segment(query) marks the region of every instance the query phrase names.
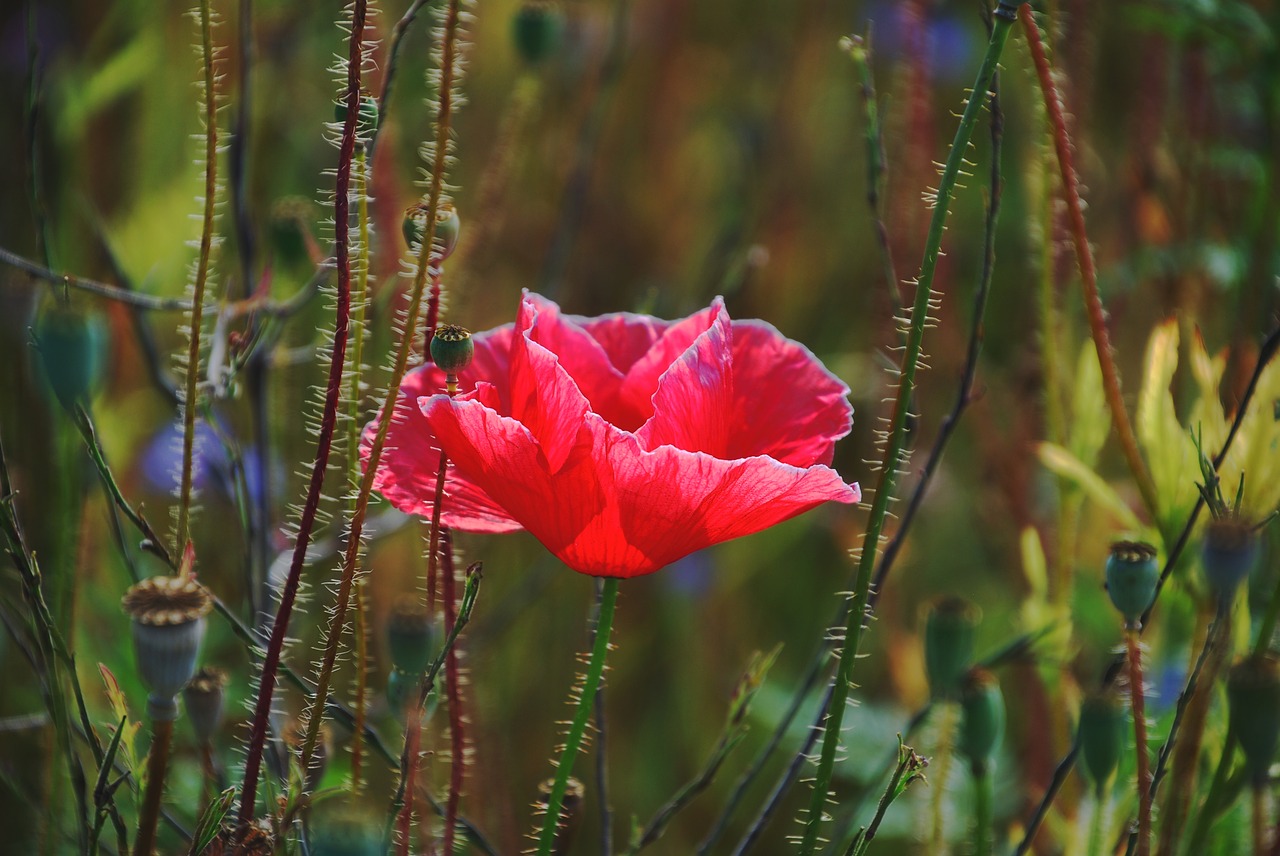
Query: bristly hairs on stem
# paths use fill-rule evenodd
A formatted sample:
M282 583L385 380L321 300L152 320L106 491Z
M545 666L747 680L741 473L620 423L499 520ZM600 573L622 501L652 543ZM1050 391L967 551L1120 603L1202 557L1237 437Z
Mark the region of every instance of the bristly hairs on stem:
M203 309L212 253L220 239L215 233L217 207L222 195L222 188L219 182L217 164L219 154L217 117L219 104L217 60L222 49L214 47L212 31L215 22L210 0L202 0L196 13L200 25L201 39L199 50L203 72L201 91L203 106L202 119L205 139L202 229L190 292L192 303L188 332L189 342L184 365L185 383L182 401L183 427L181 468L178 481L179 499L173 553L181 553L190 536L190 525L193 484L193 464L201 339Z
M350 172L355 146L360 103L360 79L363 62L363 35L367 11L365 0L354 0L349 41L348 79L346 93L347 112L344 124L335 190L336 254L338 270L338 301L333 350L325 398L323 418L305 504L301 515L289 573L285 583L262 670L247 756L238 820L239 828L246 828L254 817L258 781L279 664L291 613L297 594L303 564L315 521L337 418L349 324L351 271L348 238ZM317 714L308 729L314 746L314 731L321 717ZM304 754L303 769L307 768L310 758ZM323 705L322 693L317 690L317 697Z
M435 144L424 147L431 166L423 231L415 264L409 266L413 281L404 313L398 324L400 338L376 432L371 442L364 473L350 518L342 568L332 617L326 629L323 659L317 679L316 692L307 715L307 727L300 758L304 767L310 763L329 690L360 550L369 501L402 381L410 362L429 271L436 249L436 214L445 198L445 177L453 145L451 136L453 113L462 98L457 88L461 75L461 24L470 15L462 10L471 0L450 0L443 11L442 29L436 53L439 63L436 111ZM353 100L348 111L348 123L355 120L357 111Z
M1018 12L1037 73L1048 119L1053 129L1054 142L1068 211L1069 225L1079 268L1088 323L1098 356L1108 408L1127 463L1152 519L1159 524L1160 510L1155 485L1143 459L1123 401L1120 380L1106 323L1106 314L1098 291L1096 265L1086 232L1078 175L1075 168L1071 141L1067 130L1063 105L1031 6L1022 6Z
M820 828L827 815L825 810L851 684L852 667L858 655L879 541L897 478L909 414L909 402L921 356L921 347L933 292L932 286L950 202L979 111L983 108L1002 51L1016 16L1015 7L1002 1L996 13L987 50L958 127L939 184L920 271L907 344L903 354L899 388L894 405L890 434L885 450L858 567L857 582L844 635L844 649L840 655L832 700L826 708L822 745L813 792L800 841L801 856L811 856L817 848Z

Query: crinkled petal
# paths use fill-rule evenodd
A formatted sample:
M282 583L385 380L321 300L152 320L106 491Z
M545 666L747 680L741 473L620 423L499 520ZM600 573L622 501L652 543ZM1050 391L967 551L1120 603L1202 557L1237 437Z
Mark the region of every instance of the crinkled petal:
M832 463L835 443L851 431L853 409L848 400L849 389L804 346L783 336L775 327L761 320L733 321L733 356L734 396L731 421L733 428L724 457L739 458L763 454L797 467Z
M509 415L524 426L536 440L552 473L558 471L564 464L574 445L577 432L583 417L590 409L589 403L555 353L537 341L542 316L532 300L524 299L516 321L516 333L512 340L510 378L511 397Z
M734 401L733 328L722 300L717 298L711 307L717 311L712 323L659 378L657 391L652 396L653 414L635 434L646 450L669 444L681 450L704 452L724 459L731 442L730 435L738 429L732 422Z
M602 344L572 318L562 314L558 305L549 300L526 290L523 297L521 315L536 314L536 321L528 331L529 337L557 356L560 363L590 404L592 410L609 420L626 417L618 412L618 401L623 375L614 365Z
M627 370L620 393L620 403L631 415L630 421L613 423L624 430L637 430L653 413L653 395L657 390L660 377L714 322L720 310L714 305L686 318L668 325L645 353Z
M670 326L673 322L635 313L621 312L591 318L570 315L566 317L589 333L606 352L614 368L624 375L643 357Z

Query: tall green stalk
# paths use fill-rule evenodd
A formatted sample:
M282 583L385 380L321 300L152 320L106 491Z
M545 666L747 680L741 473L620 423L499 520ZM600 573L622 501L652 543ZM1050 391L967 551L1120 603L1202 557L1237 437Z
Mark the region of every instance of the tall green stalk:
M548 799L536 856L551 856L567 786L575 760L582 743L585 729L591 715L596 694L604 670L618 594L619 578L607 578L604 582L596 626L594 643L584 682L558 765L554 782Z
M919 362L937 262L949 206L978 114L983 107L1016 14L1016 7L1002 0L995 13L987 51L959 125L940 180L920 272L892 420L860 559L853 605L844 632L845 648L840 658L831 701L827 709L822 747L811 801L800 844L800 856L810 856L815 852L850 690L852 669L860 646L866 608L882 530L902 462L911 395Z

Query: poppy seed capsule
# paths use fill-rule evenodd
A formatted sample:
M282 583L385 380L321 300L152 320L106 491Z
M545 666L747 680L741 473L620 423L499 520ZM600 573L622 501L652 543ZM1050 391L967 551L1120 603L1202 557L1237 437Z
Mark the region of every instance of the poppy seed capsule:
M985 669L976 668L969 671L963 680L960 692L962 717L956 746L969 760L975 775L983 774L991 762L1003 736L1005 724L1005 707L999 683L993 674Z
M947 597L934 601L926 617L924 640L926 673L933 697L941 699L955 699L958 695L961 682L971 663L976 629L982 613L974 604L960 597Z
M48 302L35 318L32 331L45 375L58 401L68 409L89 399L102 375L106 342L106 329L97 316L79 310L57 299Z
M447 202L442 202L436 213L436 225L433 242L432 260L438 262L448 258L456 248L460 235L460 219L455 207ZM402 233L407 246L412 250L418 248L423 237L424 221L428 210L426 204L418 203L406 209L402 227Z
M1240 583L1246 579L1257 564L1261 553L1260 542L1254 527L1240 518L1232 516L1215 519L1208 524L1202 544L1201 558L1205 576L1210 586L1223 603L1230 603Z
M1106 589L1114 606L1124 617L1127 624L1135 626L1147 608L1153 601L1160 574L1156 548L1148 543L1122 541L1112 544L1105 570Z
M517 12L513 20L513 39L518 53L528 65L538 65L552 56L560 46L564 30L563 15L556 4L545 2L527 2Z
M411 674L424 674L432 659L433 624L430 611L416 597L406 596L393 606L388 619L388 645L391 661L395 670Z
M1280 664L1273 655L1261 658L1248 658L1235 665L1229 673L1227 681L1230 723L1245 757L1247 769L1254 783L1265 783L1280 742Z
M388 851L381 825L376 821L377 814L368 808L349 803L334 808L326 802L324 810L313 813L310 838L310 853L314 856L381 856Z
M365 140L372 136L378 125L379 114L377 101L370 95L361 95L356 127L356 134L358 139ZM347 113L347 106L345 96L335 103L334 116L335 123L345 124Z
M1103 692L1087 696L1081 705L1078 726L1078 737L1082 758L1082 769L1095 786L1097 793L1101 794L1117 769L1126 746L1128 723L1126 707L1121 698L1114 692Z
M454 375L470 366L474 353L474 346L470 332L461 326L447 324L437 327L430 344L430 352L432 360L446 374Z
M211 743L222 723L224 708L224 690L227 683L227 676L222 670L211 667L204 667L199 670L182 692L184 705L196 736L201 743Z
M132 586L122 600L123 609L132 619L134 648L140 676L150 692L148 699L148 715L154 720L174 720L178 712L176 697L193 677L205 627L205 617L212 608L212 600L207 590L192 577L163 575L146 579Z

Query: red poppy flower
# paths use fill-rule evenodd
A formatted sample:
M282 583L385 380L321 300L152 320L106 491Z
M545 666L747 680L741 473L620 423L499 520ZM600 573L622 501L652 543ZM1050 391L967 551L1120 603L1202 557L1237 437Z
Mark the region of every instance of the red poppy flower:
M834 443L851 430L848 389L807 350L762 321L730 321L722 301L676 323L625 313L590 319L562 315L555 303L526 292L515 323L475 336L475 360L459 376L461 394L454 398L441 394L445 377L435 366L423 366L405 379L375 486L392 504L406 512L429 516L441 444L451 462L442 517L444 524L467 531L502 532L527 529L572 569L591 575L629 577L650 573L700 548L770 527L827 501L857 502L861 493L830 468Z

